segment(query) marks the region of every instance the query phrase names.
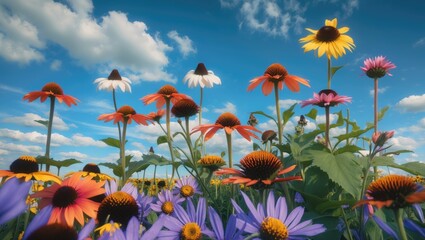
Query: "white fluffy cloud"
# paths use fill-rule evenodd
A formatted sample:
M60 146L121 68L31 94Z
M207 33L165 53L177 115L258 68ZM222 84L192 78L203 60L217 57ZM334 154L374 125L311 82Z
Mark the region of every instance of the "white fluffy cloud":
M0 56L9 61L24 63L44 60L43 52L47 42L52 42L66 49L71 57L86 66L98 66L104 69L118 68L132 79L136 83L141 80L152 81L164 80L175 83L176 78L165 70L169 61L165 53L173 49L161 40L159 34L153 35L149 33L147 25L140 21L130 21L125 13L113 11L109 12L100 18L95 18L92 13L93 7L92 1L84 1L70 0L66 3L49 0L35 0L31 1L21 0L5 0L0 2Z
M79 160L83 160L87 158L89 156L85 154L80 152L72 151L74 152L61 152L57 153L63 158L67 158L65 159L72 158Z
M2 120L4 122L8 123L12 123L26 126L37 127L41 127L45 128L45 126L35 121L38 120L47 121L47 119L38 115L38 114L29 113L25 113L23 116L7 117ZM53 129L58 130L64 130L64 131L69 129L69 125L64 122L60 117L56 116L54 116L53 121Z
M400 136L396 136L388 140L388 142L391 146L392 144L391 150L405 149L408 150L415 150L420 144L418 141L412 138Z
M62 63L61 61L56 59L55 61L54 59L50 65L50 69L56 71L58 71L61 67Z
M388 87L384 87L382 88L378 88L378 94L382 94L386 92L388 89ZM371 89L369 92L370 96L372 96L373 98L374 94L374 89Z
M290 99L285 99L283 100L279 100L279 105L281 109L281 111L283 111L291 107L292 105L300 102L300 100ZM272 105L274 106L268 106L269 111L273 112L274 115L276 115L276 106Z
M224 107L222 108L217 108L213 109L213 112L221 114L225 112L229 112L235 114L236 114L237 110L235 105L234 104L230 102L226 102Z
M406 97L399 101L396 105L397 109L402 112L425 112L425 94L421 95L413 95Z
M42 154L43 149L39 146L29 145L25 145L12 143L4 142L0 141L0 151L4 153L5 154L12 152L21 154L23 153L25 154L38 155Z
M170 31L167 35L168 37L176 42L178 46L178 48L182 55L185 57L192 53L196 53L196 49L194 48L192 40L187 36L180 36L178 32L174 30L172 31Z
M418 47L425 46L425 37L421 38L415 42L413 46L416 47Z

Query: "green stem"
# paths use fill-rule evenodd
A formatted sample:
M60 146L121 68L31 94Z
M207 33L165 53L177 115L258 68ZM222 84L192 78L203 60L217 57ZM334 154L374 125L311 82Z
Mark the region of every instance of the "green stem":
M233 164L232 151L232 139L231 134L226 133L227 146L228 150L228 155L229 167L232 168L233 168Z
M327 65L327 88L330 89L331 89L331 62L330 58L328 58Z
M156 195L158 188L157 190L158 187L156 183L156 175L157 165L154 165L154 172L153 183L155 186L155 193Z
M199 125L203 124L202 123L202 113L203 97L203 89L204 88L200 87L200 98L199 115ZM202 156L206 154L206 148L204 142L204 138L202 134L200 136L201 150L201 154Z
M401 239L404 240L408 240L408 238L405 229L403 221L403 208L397 208L399 209L394 209L394 212L396 217L397 223L399 230Z
M115 89L112 90L113 100L114 108L117 113L118 108L117 110L117 107L116 100ZM121 129L120 122L117 123L117 124L119 136L119 140L121 143Z
M173 181L175 172L176 171L175 166L175 162L173 149L171 133L170 120L170 99L166 99L166 128L167 140L169 148L172 164L172 173L171 180L169 181Z
M143 173L142 180L143 178L141 189L142 194L144 192L145 178L146 168L144 171L143 169Z
M50 96L50 111L49 115L48 128L45 153L46 160L49 160L50 158L50 149L51 139L53 120L55 104L55 98L54 96ZM46 166L46 171L49 172L50 168L50 164L47 163Z
M374 81L374 133L377 133L378 131L378 78L375 78ZM374 171L374 180L377 180L379 176L378 171L378 167L376 166L373 167Z
M346 130L346 134L350 133L349 132L349 127L350 113L349 109L347 109L347 115ZM350 142L349 143L349 138L347 138L346 140L346 144L347 146Z
M341 209L345 225L346 225L346 229L348 234L349 240L353 240L353 238L350 228L345 211L341 205Z
M330 108L329 106L325 106L326 123L325 124L325 141L326 147L329 147L330 149L330 139L329 135L330 121Z
M189 149L189 150L191 154L192 160L194 164L195 167L195 160L196 162L194 151L193 153L192 143L190 135L189 126L190 128L189 123L189 117L186 116L185 119L185 124L186 128L185 131L186 135L186 139Z
M125 148L126 134L128 118L124 118L123 121L123 130L122 134L120 151L121 157L122 175L122 180L121 187L124 186L125 183L127 179L126 178L126 165L125 152Z

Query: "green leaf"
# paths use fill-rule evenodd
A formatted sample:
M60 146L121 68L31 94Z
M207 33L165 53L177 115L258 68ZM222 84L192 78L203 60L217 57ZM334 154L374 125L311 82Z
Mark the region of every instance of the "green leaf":
M116 148L120 148L120 141L117 139L109 137L110 138L102 139L100 140L102 141L109 146L116 147Z
M382 119L387 111L389 110L389 107L387 106L383 108L382 108L378 114L378 121L382 120Z
M335 67L331 67L331 79L337 71L343 67L344 66L333 66Z
M308 113L304 115L314 120L316 120L317 114L318 113L317 109L313 108L312 108L309 113Z
M74 164L81 163L81 161L74 159L64 159L66 160L57 161L55 166L58 167L68 167Z
M47 120L33 120L36 122L40 124L45 126L47 129L49 121Z
M402 169L413 174L418 175L425 176L425 164L420 162L409 162L401 165Z
M258 111L250 113L255 115L256 114L261 115L268 118L272 120L277 124L277 122L274 117L271 117L273 116L267 114L262 111Z
M289 119L296 113L293 111L295 107L298 104L296 103L294 104L286 110L284 111L282 115L283 117L283 125L287 125L286 124L289 120Z
M338 149L334 152L335 156L337 154L341 154L345 152L355 153L361 151L359 150L363 150L363 148L361 148L355 145L346 145Z
M168 142L167 137L166 135L162 135L164 136L159 136L157 139L157 145L164 144L162 143L167 143Z
M260 150L262 150L261 146L258 144L254 142L253 145L253 151Z
M314 150L310 150L306 152L313 157L313 164L328 174L329 178L334 182L342 187L346 191L356 198L359 194L361 186L361 181L360 177L362 173L361 167L354 161L357 157L354 154L346 152L341 154L335 155L327 152Z
M383 153L384 156L393 155L398 155L402 153L411 153L414 151L408 150L399 150L395 151Z

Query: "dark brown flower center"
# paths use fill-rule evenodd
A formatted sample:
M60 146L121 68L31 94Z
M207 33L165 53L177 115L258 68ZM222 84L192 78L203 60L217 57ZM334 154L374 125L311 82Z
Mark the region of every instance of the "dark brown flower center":
M198 63L197 67L194 72L194 74L199 75L208 75L208 72L204 64L202 63Z
M274 130L268 130L264 131L261 138L262 138L262 142L264 143L268 141L276 140L277 134Z
M113 69L109 76L108 75L108 80L122 80L121 76L117 69Z
M279 76L280 77L275 80L283 80L288 74L287 70L282 65L278 63L275 63L271 65L266 69L265 74L269 74L270 76L275 77Z
M322 42L331 42L336 40L340 35L339 31L335 27L329 26L324 26L318 30L316 37L317 39L318 40Z
M376 201L383 201L394 200L390 208L403 208L409 204L404 200L407 196L415 192L418 188L415 182L410 178L406 176L396 175L388 175L377 180L371 183L368 188L367 195L371 197Z
M380 67L375 67L377 68L372 68L367 71L366 74L368 77L376 79L374 78L381 78L385 76L386 75L386 71L385 69Z
M98 210L97 217L99 223L103 224L107 222L112 221L116 223L120 223L124 229L127 225L129 220L134 216L138 217L138 206L134 198L129 194L125 192L119 191L114 193L113 193L105 198L101 203Z
M318 94L320 95L323 94L323 93L327 95L332 94L335 96L339 95L337 93L337 92L331 89L325 89L321 90Z
M38 172L39 168L37 162L35 158L31 156L21 156L10 164L10 171L14 172L15 173L23 173L30 174L28 173Z
M282 168L282 164L279 158L273 154L269 152L265 151L256 151L247 155L240 160L241 167L246 177L255 180L264 180L271 179L276 173L278 171ZM252 187L262 187L260 186L254 186Z
M66 225L61 224L57 223L52 223L54 224L45 225L39 228L33 232L28 236L27 240L55 240L59 239L64 240L76 240L78 239L78 235L75 229Z
M51 92L58 95L63 95L63 91L61 87L56 83L52 82L48 83L42 88L42 91L47 92Z
M173 86L169 85L165 85L159 89L157 93L159 94L166 95L170 95L174 93L178 93L178 91Z
M100 173L100 168L98 167L99 166L93 163L89 163L85 165L83 169L83 171L88 172L96 173Z
M166 184L165 180L160 180L160 182L159 180L157 184L158 188L162 188L166 186Z
M61 186L54 194L52 200L52 204L54 207L65 208L75 203L75 199L76 200L78 196L77 192L73 187L67 186Z
M136 111L130 106L126 105L124 106L123 106L116 111L120 113L121 113L125 116L130 115L135 115L136 113Z
M199 111L199 107L193 100L189 99L182 99L177 102L174 105L171 109L171 111L173 114L175 116L179 118L182 117L190 117L198 113Z
M216 119L216 124L220 124L221 125L224 127L232 127L237 126L241 124L238 118L233 114L229 112L224 112L226 113L221 114L217 120Z

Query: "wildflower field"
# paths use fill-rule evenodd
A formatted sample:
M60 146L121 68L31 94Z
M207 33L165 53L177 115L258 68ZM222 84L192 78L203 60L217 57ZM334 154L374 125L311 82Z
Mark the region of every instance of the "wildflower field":
M368 123L357 123L348 110L353 99L332 88L332 80L342 67L333 65L334 61L355 50L355 41L350 35L350 27L338 26L338 19L325 19L324 25L306 29L305 36L299 39L299 45L310 58L318 57L326 70L327 78L323 83L323 89L313 89L315 95L285 109L280 106L286 92L298 92L310 87L310 82L279 63L270 62L268 67L246 81L242 88L245 94L272 98L275 104L274 109L251 109L249 116L240 116L232 112L224 112L212 123L203 121L204 94L217 85L222 84L222 79L207 67L209 63L199 63L181 79L187 87L198 90L200 98L196 99L179 91L174 84L165 84L155 92L136 92L141 106L119 105L118 92L126 94L132 91L132 81L120 74L119 69L111 69L109 76L93 79L93 87L111 94L108 100L115 111L99 115L97 119L116 129L116 134L101 140L120 155L116 161L96 164L74 159L58 160L51 157L51 140L55 130L53 124L59 103L72 108L80 107L79 92L69 92L55 82L47 82L39 88L22 96L23 101L33 104L49 104L49 120L38 122L47 128L47 137L43 155L22 155L11 163L9 169L0 169L0 239L182 239L187 240L216 239L220 240L245 239L283 240L288 239L425 239L425 224L423 203L425 199L425 164L418 162L399 164L396 157L411 151L395 149L388 142L396 134L392 129L380 129L379 124L389 108L378 105L380 79L391 77L391 70L397 66L384 56L368 57L357 69L362 78L368 78L373 91L373 106ZM130 143L128 136L134 125L159 126L162 132L148 152L144 153L140 161L126 151ZM249 153L236 160L233 155L236 135L251 143ZM208 152L208 142L224 132L226 141L221 143L225 150L221 155ZM299 116L294 133L288 133L287 124L295 114L295 107L300 107L306 113ZM315 121L319 114L324 114L326 120L314 130L305 130L308 121ZM273 121L274 127L265 131L257 129L259 121ZM144 105L155 105L156 111L144 115L138 111ZM171 170L165 177L157 176L157 169L169 165ZM168 147L168 154L157 154L154 149L159 145ZM85 166L81 171L71 171L71 166L83 162ZM345 128L345 132L337 135L329 134L335 128ZM347 106L347 111L334 112L334 106ZM173 119L181 127L176 132L170 125ZM194 127L188 123L195 118L199 121ZM176 144L175 139L183 140L184 144ZM331 114L338 118L332 122ZM100 169L110 169L108 174Z

